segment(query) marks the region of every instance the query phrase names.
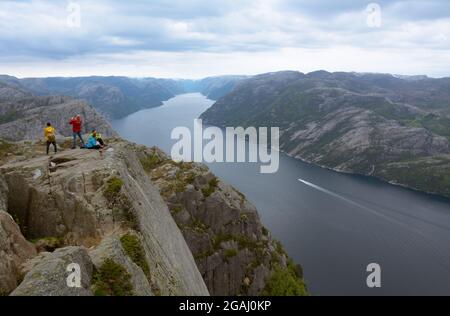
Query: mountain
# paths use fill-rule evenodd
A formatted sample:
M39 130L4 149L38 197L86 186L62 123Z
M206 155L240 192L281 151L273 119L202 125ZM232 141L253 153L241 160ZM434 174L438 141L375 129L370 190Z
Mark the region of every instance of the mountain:
M1 76L0 77L0 100L7 100L21 98L34 96L33 95L30 91L28 91L18 83L14 81L13 77Z
M294 157L339 171L373 176L397 184L428 192L450 196L450 78L434 79L423 77L405 79L385 74L332 73L321 71L305 74L290 71L260 75L240 82L233 91L221 98L200 117L208 124L222 126L280 126L281 133L280 146L282 150Z
M57 96L39 97L28 94L22 94L22 89L11 98L11 91L16 91L9 88L7 93L0 94L0 138L10 141L34 140L43 138L43 130L47 122L51 122L60 136L72 136L72 128L69 124L70 118L80 114L83 118L84 122L83 133L88 133L94 129L96 129L105 136L113 136L117 135L109 123L94 109L84 102L63 96ZM7 99L2 98L6 95Z
M41 145L28 142L11 144L3 142L0 147L0 260L0 294L18 296L125 296L129 295L146 296L170 295L183 296L228 295L306 295L301 271L288 257L282 246L272 238L269 231L262 226L256 209L237 191L217 178L204 165L175 163L157 148L147 148L115 138L108 139L109 149L102 154L97 151L81 150L64 150L50 158L43 156ZM79 264L82 279L80 288L67 286L67 267L74 264Z
M0 76L0 94L2 88L1 84L8 84L9 87L13 86L20 90L29 91L36 95L41 96L63 95L83 100L90 104L98 111L105 116L112 119L121 118L143 109L160 106L165 101L181 93L194 92L200 92L211 98L216 99L230 91L238 81L244 78L239 76L212 77L201 80L179 80L150 78L104 77L92 76L94 77L52 78L31 78L19 79L9 76Z
M231 91L232 91L235 86L241 81L245 79L250 78L245 76L219 76L217 77L210 77L194 82L194 92L199 92L206 96L212 100L217 100Z
M151 78L141 79L135 79L123 77L81 77L79 78L33 78L23 79L19 81L24 87L39 95L65 95L84 100L93 106L101 113L111 118L118 118L126 116L142 109L159 106L164 101L172 97L179 92L176 88L170 85L170 82Z

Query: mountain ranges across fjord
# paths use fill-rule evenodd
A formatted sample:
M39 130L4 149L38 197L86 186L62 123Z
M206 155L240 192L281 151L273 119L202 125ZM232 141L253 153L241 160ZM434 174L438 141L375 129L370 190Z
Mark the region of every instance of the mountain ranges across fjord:
M241 82L229 93L220 99L201 116L205 123L218 126L255 126L280 127L280 149L293 157L342 172L373 176L391 183L450 197L450 78L434 79L422 76L405 77L383 74L333 73L322 71L305 74L299 72L288 71L260 75Z
M9 96L23 96L32 94L38 96L48 96L61 95L68 96L85 101L90 104L99 112L106 117L112 119L122 118L140 110L160 106L165 101L181 93L199 92L211 99L216 100L230 91L238 81L247 78L243 76L222 76L206 78L199 80L140 78L117 77L113 76L107 77L94 76L88 77L77 77L65 78L61 77L45 78L28 78L20 79L5 75L0 77L0 96L6 96L7 89L4 87L14 88L16 94L9 92Z

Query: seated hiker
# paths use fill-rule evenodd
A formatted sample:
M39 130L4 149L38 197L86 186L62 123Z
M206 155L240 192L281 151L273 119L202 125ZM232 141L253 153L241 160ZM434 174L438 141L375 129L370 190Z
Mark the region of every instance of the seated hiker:
M78 116L72 118L69 123L71 126L72 124L73 136L73 144L72 149L75 149L76 147L76 143L77 135L81 142L81 147L82 149L85 145L81 132L83 123L80 115L76 115Z
M54 128L51 124L52 123L47 123L47 127L44 130L44 134L46 141L46 150L47 156L49 153L50 145L53 145L54 149L54 152L57 153L56 135L56 132Z
M97 150L102 148L102 147L95 137L91 134L89 137L87 144L86 143L85 148L89 149L93 149Z
M95 130L92 131L92 136L96 138L96 139L103 148L105 145L105 144L103 140L102 135Z

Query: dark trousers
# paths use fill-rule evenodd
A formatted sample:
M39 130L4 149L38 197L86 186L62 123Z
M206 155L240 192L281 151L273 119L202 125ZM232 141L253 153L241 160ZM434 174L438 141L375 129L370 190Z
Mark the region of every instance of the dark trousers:
M47 141L46 151L48 156L49 153L50 145L53 145L54 149L54 152L57 153L57 146L56 141L50 142L52 141Z
M76 147L76 143L77 135L78 137L81 141L82 147L86 146L85 145L84 141L82 137L81 132L73 132L73 144L72 148L75 149Z

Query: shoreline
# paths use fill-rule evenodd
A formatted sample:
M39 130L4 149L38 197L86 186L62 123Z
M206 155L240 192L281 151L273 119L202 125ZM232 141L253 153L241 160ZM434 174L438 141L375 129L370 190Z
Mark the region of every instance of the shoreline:
M409 190L426 195L430 196L444 199L450 201L450 195L445 195L434 192L427 191L421 190L405 184L399 183L393 181L389 181L379 177L350 171L341 170L337 168L334 168L318 164L314 162L309 161L306 159L296 156L294 156L280 149L280 152L293 159L324 169L335 172L341 174L365 177L366 178L376 180L385 184L393 185L393 187L397 187Z

